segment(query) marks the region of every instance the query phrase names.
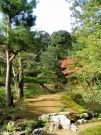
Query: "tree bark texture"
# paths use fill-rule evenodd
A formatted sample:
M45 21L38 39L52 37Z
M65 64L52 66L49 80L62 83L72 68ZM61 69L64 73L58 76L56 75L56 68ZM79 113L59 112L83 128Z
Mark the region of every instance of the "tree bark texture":
M6 81L5 88L6 92L7 106L13 106L13 97L11 89L11 85L12 71L12 59L10 59L10 52L7 48L6 53L7 64L6 75Z
M17 78L17 85L18 95L18 99L20 99L24 97L23 84L24 86L24 79L23 75L24 77L23 70L23 64L21 60L21 57L19 60L19 72Z

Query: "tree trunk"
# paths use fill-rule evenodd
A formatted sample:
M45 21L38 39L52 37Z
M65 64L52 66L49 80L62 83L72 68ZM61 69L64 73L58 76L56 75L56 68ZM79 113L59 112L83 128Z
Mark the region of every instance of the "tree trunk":
M7 48L6 53L7 66L6 73L6 85L5 86L6 94L7 106L13 106L13 96L11 90L11 83L12 69L12 60L10 60L10 53L8 49Z
M20 99L24 97L24 93L23 89L24 83L24 78L23 69L23 65L21 59L19 59L19 71L17 79L17 83L18 95L18 99Z

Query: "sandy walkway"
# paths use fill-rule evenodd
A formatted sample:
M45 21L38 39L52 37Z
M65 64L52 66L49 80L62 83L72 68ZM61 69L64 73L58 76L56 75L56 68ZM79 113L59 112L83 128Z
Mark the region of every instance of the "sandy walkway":
M27 102L28 102L27 109L31 111L33 113L40 115L44 113L59 112L63 106L62 102L61 101L61 94L63 93L58 93L60 94L56 94L41 96L39 96L35 98L28 99ZM65 110L67 111L74 111L68 108L68 109Z

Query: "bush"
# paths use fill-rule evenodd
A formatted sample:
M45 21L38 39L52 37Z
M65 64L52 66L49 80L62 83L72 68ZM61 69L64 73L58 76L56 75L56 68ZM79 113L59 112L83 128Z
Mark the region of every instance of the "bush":
M4 107L6 105L5 94L4 87L1 87L0 90L0 107Z
M26 133L30 133L34 130L32 129L41 128L45 126L45 122L40 120L36 121L37 120L26 120L25 123L26 126L25 131Z
M18 125L19 124L14 123L16 122L11 121L9 122L3 126L3 130L6 134L6 132L9 133L14 133L18 130L20 129Z

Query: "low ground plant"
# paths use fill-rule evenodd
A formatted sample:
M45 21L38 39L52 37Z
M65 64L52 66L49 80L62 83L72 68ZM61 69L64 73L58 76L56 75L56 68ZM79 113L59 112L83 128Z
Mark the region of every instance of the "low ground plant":
M79 133L81 134L78 135L101 135L101 126L94 126L96 127L89 128Z

